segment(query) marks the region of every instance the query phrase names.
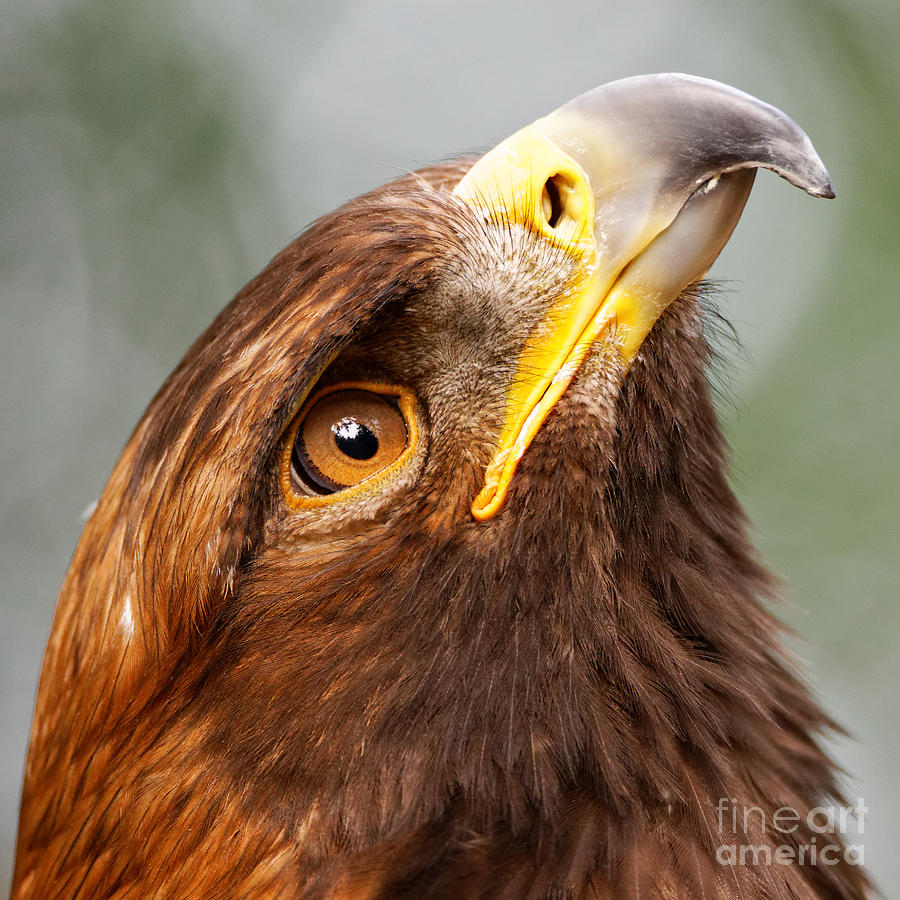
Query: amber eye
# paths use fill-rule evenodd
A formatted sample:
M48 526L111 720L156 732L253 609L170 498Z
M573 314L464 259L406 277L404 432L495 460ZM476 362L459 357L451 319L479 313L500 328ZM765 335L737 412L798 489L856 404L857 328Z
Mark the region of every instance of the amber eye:
M290 460L290 476L293 489L302 494L328 495L352 486L377 473L398 459L407 447L408 433L404 417L392 396L356 389L343 389L327 393L317 400L302 414L293 443Z

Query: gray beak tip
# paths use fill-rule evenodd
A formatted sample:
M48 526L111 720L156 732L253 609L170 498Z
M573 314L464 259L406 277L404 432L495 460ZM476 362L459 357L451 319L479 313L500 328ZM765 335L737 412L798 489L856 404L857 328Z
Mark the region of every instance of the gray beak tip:
M836 192L830 178L826 177L822 185L818 190L810 192L812 196L827 199L836 199Z

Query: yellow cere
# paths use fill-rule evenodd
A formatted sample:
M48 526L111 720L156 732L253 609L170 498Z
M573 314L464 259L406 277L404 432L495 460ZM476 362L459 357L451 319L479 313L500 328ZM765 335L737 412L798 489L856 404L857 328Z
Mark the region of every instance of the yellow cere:
M588 178L581 166L546 137L534 124L514 134L478 162L455 189L456 195L482 209L491 221L516 221L539 232L556 245L565 249L576 261L574 280L562 291L526 343L517 365L517 375L510 385L505 417L498 448L486 471L484 486L472 505L472 514L479 522L491 518L503 503L512 477L521 458L552 409L573 378L594 340L616 319L605 306L601 310L598 295L607 286L598 284L597 245L594 234L594 199ZM561 213L552 226L549 220L545 187L550 178L561 195ZM543 373L539 379L532 377L535 372Z

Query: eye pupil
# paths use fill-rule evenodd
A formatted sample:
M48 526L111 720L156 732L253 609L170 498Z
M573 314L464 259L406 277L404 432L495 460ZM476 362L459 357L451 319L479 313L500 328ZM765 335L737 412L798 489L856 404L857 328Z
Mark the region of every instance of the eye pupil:
M352 417L345 417L332 425L331 429L337 448L348 457L357 460L367 460L372 458L377 454L379 447L379 442L375 433L369 428Z

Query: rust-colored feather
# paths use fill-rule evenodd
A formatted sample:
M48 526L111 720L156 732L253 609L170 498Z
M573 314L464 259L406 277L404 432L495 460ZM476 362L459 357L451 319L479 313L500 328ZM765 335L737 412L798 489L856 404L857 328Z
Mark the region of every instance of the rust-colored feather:
M725 447L708 393L702 293L689 291L661 318L620 390L614 355L597 353L579 375L526 454L502 512L479 524L466 515L483 469L492 434L479 436L460 411L477 402L490 413L491 371L463 367L445 379L449 359L466 359L468 330L439 333L441 284L482 264L483 224L447 192L469 165L457 161L403 179L328 216L279 255L220 315L163 385L122 454L82 537L64 584L41 678L23 797L14 897L592 897L861 898L866 882L853 866L720 867L714 849L729 838L772 844L773 834L721 834L713 810L722 796L767 810L789 805L802 813L837 794L834 769L817 742L829 726L779 644L777 624L763 605L773 586L748 543L742 515L725 477ZM280 500L275 469L282 433L310 385L329 364L356 367L375 357L393 374L437 386L428 464L414 488L367 519L325 534L299 522Z

